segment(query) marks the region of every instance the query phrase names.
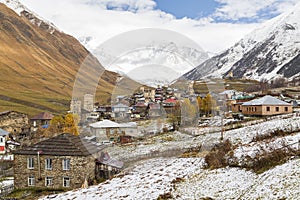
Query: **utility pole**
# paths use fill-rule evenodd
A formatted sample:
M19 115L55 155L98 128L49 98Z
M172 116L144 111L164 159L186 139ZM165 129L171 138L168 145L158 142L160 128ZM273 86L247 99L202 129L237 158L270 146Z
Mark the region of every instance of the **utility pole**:
M224 126L223 122L224 116L222 111L221 118L221 136L220 140L223 142L224 134Z

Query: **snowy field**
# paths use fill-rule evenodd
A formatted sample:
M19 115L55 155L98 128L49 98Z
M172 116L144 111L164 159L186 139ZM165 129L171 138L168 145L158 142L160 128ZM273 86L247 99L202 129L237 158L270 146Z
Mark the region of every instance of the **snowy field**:
M93 186L86 189L80 189L57 195L41 198L44 199L58 199L63 200L67 199L82 200L90 199L109 200L122 199L126 200L139 199L147 199L152 200L156 199L163 194L170 193L173 199L194 200L209 197L222 200L227 199L299 199L300 195L300 159L292 160L282 165L276 167L262 174L258 175L252 172L237 168L226 168L214 170L209 170L203 169L203 159L199 158L158 158L141 162L136 166L131 169L126 170L123 174L111 180L109 180L97 186ZM183 181L174 183L175 178L183 178Z
M252 172L237 168L228 168L213 170L204 170L200 169L193 177L181 183L175 185L175 189L172 193L174 199L188 200L197 199L208 197L221 200L228 199L263 199L267 200L274 199L300 199L300 159L295 159L259 175Z
M163 194L170 194L173 199L180 199L184 200L197 199L208 197L215 199L300 199L300 159L296 158L282 165L280 165L259 175L253 172L238 168L227 168L212 170L204 169L205 163L203 158L175 158L170 156L163 158L152 158L134 163L121 174L114 178L96 186L92 186L86 189L81 189L47 197L55 199L139 199L156 199ZM254 157L259 154L277 149L289 144L294 144L289 146L294 149L299 148L297 142L300 138L300 117L294 117L285 119L275 119L250 126L224 132L224 139L228 139L235 145L234 154L238 161L242 161L247 156ZM189 135L178 132L151 137L147 140L135 143L134 145L109 147L108 150L112 157L125 161L129 161L135 157L146 155L150 155L154 152L161 152L170 151L178 149L186 149L198 146L212 146L220 141L220 132L212 133L196 136ZM281 130L295 133L282 137L278 137L253 143L253 138L258 135L267 135L276 130ZM182 180L178 182L173 180Z
M190 148L202 146L202 150L208 150L215 144L220 142L221 132L202 134L197 136L193 136L185 134L178 132L167 134L150 138L142 142L138 142L133 145L125 146L117 146L111 147L107 149L111 156L117 159L125 161L131 160L139 156L145 156L150 155L154 152L161 152L181 150L185 150ZM300 117L293 117L285 119L276 119L245 127L224 132L224 140L228 139L235 145L246 145L251 143L254 137L261 135L266 135L278 130L289 131L295 132L298 131L300 132ZM287 138L287 140L297 140L298 136L294 138ZM194 132L202 129L197 127Z
M128 169L117 177L96 186L89 187L88 189L82 189L65 193L55 196L51 196L51 198L59 199L63 200L68 199L76 199L80 200L93 199L113 200L120 199L157 199L158 195L171 191L171 183L174 179L187 177L192 174L198 169L202 167L204 162L202 158L160 158L156 159L153 159L141 162L136 166L131 169Z

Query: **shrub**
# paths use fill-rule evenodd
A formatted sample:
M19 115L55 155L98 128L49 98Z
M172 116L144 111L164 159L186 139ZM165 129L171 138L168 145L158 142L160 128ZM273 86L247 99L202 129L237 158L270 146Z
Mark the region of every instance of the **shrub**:
M207 163L207 167L211 169L221 168L226 166L227 164L226 154L231 151L232 147L232 146L231 142L227 139L225 141L214 146L212 150L205 156L205 162Z

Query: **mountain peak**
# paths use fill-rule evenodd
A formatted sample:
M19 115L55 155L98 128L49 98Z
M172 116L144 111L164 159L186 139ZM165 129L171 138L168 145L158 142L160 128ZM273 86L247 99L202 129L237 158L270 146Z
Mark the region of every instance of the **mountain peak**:
M56 31L62 32L55 26L55 25L47 20L44 19L29 9L25 6L18 0L0 0L0 4L1 2L14 11L20 16L24 16L26 18L33 24L52 34Z
M299 20L300 16L300 2L293 9L274 18L266 22L260 27L253 31L238 42L234 46L215 56L184 75L185 78L194 80L209 77L221 78L226 77L232 74L237 78L245 78L259 80L263 78L269 80L279 77L292 78L299 75L300 71L300 39L300 33L299 28L300 24Z

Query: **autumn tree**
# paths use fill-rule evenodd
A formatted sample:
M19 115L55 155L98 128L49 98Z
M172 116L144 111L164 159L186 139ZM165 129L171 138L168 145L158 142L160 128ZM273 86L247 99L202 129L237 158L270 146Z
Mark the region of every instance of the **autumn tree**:
M168 114L167 119L168 117L167 122L171 124L172 124L173 128L173 130L178 130L178 126L180 125L181 119L181 108L180 103L178 100L175 104L171 114Z
M212 94L208 94L204 97L206 98L203 98L201 106L201 109L203 112L204 113L208 115L208 114L212 114L214 110L215 112L217 109L217 105L216 100L213 99L211 95Z
M63 131L66 132L70 133L74 135L78 136L79 134L78 126L77 125L79 121L79 119L78 115L69 113L65 115L64 120L64 126Z
M58 133L63 132L63 129L65 121L63 116L59 115L55 116L51 119L50 124L49 130L55 133Z
M191 103L191 101L187 98L185 98L182 103L181 106L181 116L183 125L191 125L195 123L196 123L198 115L197 112L197 106Z

